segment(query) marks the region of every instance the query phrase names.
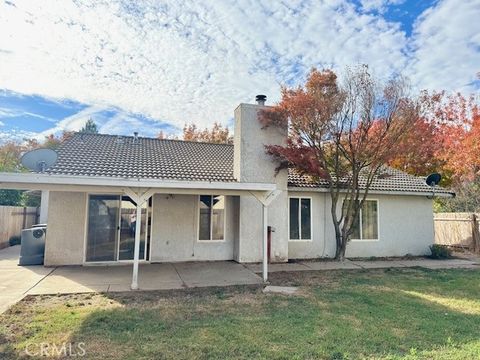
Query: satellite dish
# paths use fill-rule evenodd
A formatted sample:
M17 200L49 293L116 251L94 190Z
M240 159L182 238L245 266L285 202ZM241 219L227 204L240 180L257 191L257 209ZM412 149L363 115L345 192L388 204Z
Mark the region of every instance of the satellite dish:
M440 183L441 179L441 175L438 173L433 173L429 175L426 180L427 185L432 186L430 187L434 187L436 186Z
M24 154L21 159L21 164L25 167L35 172L43 172L55 164L58 156L56 151L50 149L42 148L43 149L38 149L30 151Z

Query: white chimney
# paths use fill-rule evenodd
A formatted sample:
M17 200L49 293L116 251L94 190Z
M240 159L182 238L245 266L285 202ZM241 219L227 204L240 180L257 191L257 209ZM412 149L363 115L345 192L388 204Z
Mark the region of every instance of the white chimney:
M286 177L281 174L275 177L275 170L277 165L265 151L265 145L278 145L285 144L287 134L285 130L275 127L263 128L258 118L258 112L265 107L266 95L256 95L257 104L241 104L235 109L234 116L234 176L238 181L245 182L282 183L281 187L286 187Z

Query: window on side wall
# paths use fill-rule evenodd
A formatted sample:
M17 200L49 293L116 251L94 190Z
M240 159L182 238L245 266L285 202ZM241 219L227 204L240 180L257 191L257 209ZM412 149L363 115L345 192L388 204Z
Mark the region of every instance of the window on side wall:
M354 230L351 236L350 235L351 240L378 240L378 200L366 200L363 204L358 215L354 221Z
M224 240L225 216L225 196L209 195L201 195L199 198L199 240L205 241L212 240Z
M311 214L311 198L291 197L289 200L289 239L293 241L298 240L311 240L311 221L312 217Z

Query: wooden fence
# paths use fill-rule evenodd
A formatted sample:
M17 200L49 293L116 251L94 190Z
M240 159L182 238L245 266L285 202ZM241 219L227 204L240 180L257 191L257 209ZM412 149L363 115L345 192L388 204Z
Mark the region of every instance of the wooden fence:
M480 253L480 213L434 213L435 239L435 243L468 249L475 252Z
M0 206L0 249L9 246L9 239L13 236L20 236L22 229L28 228L37 223L38 217L38 212L36 207L24 207L4 206Z

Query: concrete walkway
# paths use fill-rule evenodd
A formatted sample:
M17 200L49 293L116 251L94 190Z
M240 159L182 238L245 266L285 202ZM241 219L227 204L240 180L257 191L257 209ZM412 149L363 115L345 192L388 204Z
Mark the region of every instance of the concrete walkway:
M418 258L410 260L350 260L346 259L343 263L329 260L317 261L297 261L290 263L269 264L269 272L294 271L331 270L343 270L366 269L396 268L421 267L431 269L467 268L475 268L480 269L480 260L472 259L458 259L438 260ZM245 266L255 273L260 273L262 270L262 264L247 264Z
M18 262L20 250L20 246L14 246L0 250L0 314L4 312L7 308L23 298L27 292L37 285L37 284L55 269L49 268L45 268L42 266L18 266Z

